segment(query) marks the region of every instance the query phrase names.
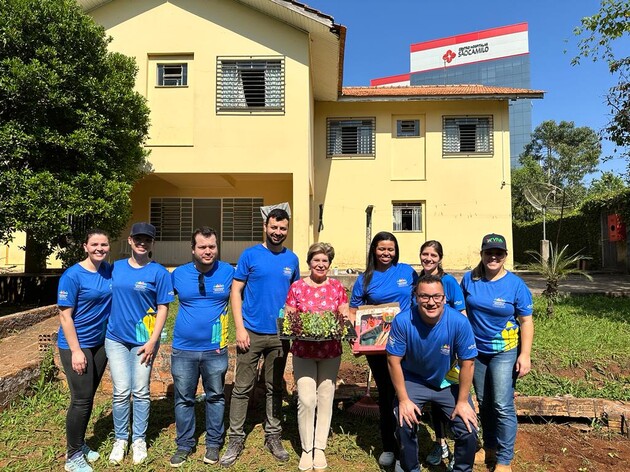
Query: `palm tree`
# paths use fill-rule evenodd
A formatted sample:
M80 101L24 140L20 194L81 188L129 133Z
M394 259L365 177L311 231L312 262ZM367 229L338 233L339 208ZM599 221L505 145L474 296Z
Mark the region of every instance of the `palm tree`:
M531 262L526 265L527 269L538 273L544 277L546 281L546 287L542 294L547 300L547 305L546 312L548 316L553 316L554 312L554 305L559 297L559 282L565 279L572 274L577 274L585 277L590 281L594 280L589 274L580 268L580 261L591 259L591 257L576 253L569 256L567 244L559 251L551 245L548 259L545 259L538 251L530 250L526 252L534 257L535 261Z

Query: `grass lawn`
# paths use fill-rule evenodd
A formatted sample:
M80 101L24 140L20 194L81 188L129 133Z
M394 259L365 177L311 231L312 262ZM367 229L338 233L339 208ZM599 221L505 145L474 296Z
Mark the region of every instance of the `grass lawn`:
M599 297L570 297L557 304L555 318L536 317L532 373L518 383L517 390L523 394L536 395L570 394L582 397L602 397L630 401L630 300ZM64 423L69 397L67 389L62 383L41 381L36 387L34 395L22 398L0 415L0 469L10 471L62 470L65 451ZM331 470L358 471L379 471L375 458L381 452L376 419L356 418L341 410L335 411L327 453ZM230 471L273 471L296 470L300 451L297 428L295 400L289 397L284 404L285 429L282 440L292 456L289 464L279 464L262 448L263 436L261 424L254 422L248 423L249 434L243 456ZM169 470L168 459L175 449L174 442L175 433L172 398L153 402L148 434L149 456L147 463L134 467L128 459L121 467L111 467L104 458L95 464L95 470L135 470L150 471ZM111 398L98 396L87 434L88 444L106 458L111 449L112 436ZM197 433L202 445L190 460L179 469L186 471L219 470L219 466L208 466L201 462L204 453L202 428L198 422ZM423 424L420 429L421 458L430 446L430 429ZM343 361L364 369L364 357L356 358L345 348ZM544 314L544 302L536 297L536 314ZM198 403L198 418L203 417L203 405ZM526 463L519 466L514 470L528 470ZM174 316L169 319L169 334ZM444 469L430 468L435 471Z

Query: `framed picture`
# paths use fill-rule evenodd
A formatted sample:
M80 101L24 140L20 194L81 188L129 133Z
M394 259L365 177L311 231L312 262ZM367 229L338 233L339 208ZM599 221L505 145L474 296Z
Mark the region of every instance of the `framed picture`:
M388 339L392 321L396 315L401 311L398 303L389 303L380 305L368 305L359 307L356 314L355 329L357 336L353 346L353 353L358 354L382 354L386 352L386 344Z

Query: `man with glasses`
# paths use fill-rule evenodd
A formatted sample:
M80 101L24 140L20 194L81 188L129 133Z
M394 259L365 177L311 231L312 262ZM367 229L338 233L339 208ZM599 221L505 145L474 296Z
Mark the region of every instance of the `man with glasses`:
M234 272L232 265L218 260L217 234L213 229L204 226L195 230L191 238L192 261L175 269L172 274L173 285L179 299L179 307L173 334L171 368L174 384L174 390L177 450L170 460L171 467L179 467L184 463L195 447L195 401L197 386L200 376L205 394L206 452L203 461L212 465L219 461L219 453L224 441L224 413L225 405L224 390L225 376L228 365L227 339L228 323L228 303Z
M429 275L420 278L415 291L417 305L395 317L391 327L387 347L389 371L397 394L394 411L397 421L397 434L400 444L400 467L407 472L421 471L418 459L417 426L420 421L422 408L426 402L435 402L450 420L450 425L455 437L454 462L453 471L472 471L477 441L477 418L470 396L475 359L477 352L475 341L468 319L456 310L446 305L443 286L439 276ZM460 368L458 382L446 377L456 361Z

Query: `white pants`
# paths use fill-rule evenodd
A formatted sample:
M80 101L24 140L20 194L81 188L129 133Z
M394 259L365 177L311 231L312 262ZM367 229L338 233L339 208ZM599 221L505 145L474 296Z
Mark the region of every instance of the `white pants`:
M308 359L293 357L293 365L294 375L296 379L298 395L298 427L303 451L310 452L314 448L325 450L330 428L336 380L341 360L341 356L330 359Z

